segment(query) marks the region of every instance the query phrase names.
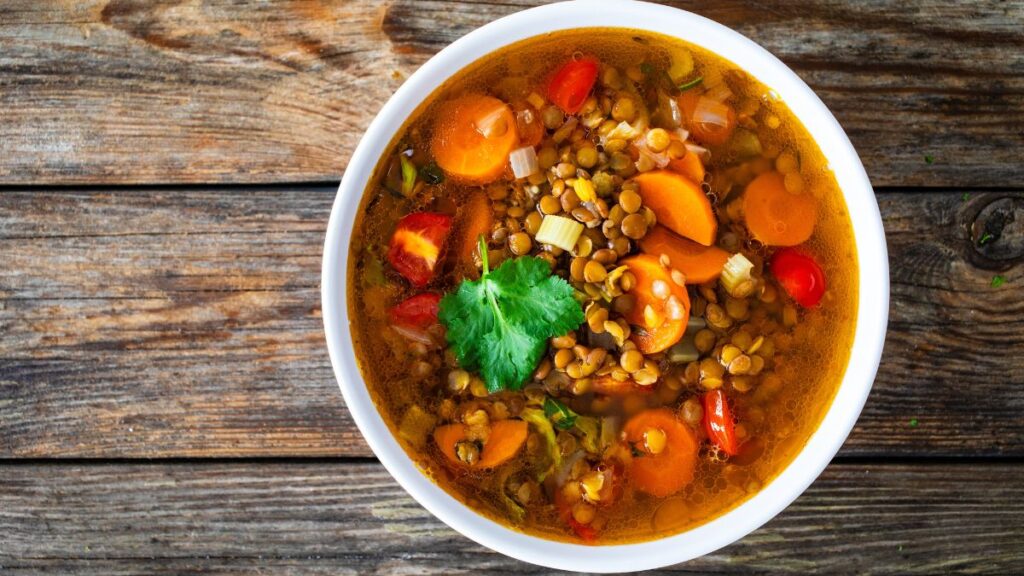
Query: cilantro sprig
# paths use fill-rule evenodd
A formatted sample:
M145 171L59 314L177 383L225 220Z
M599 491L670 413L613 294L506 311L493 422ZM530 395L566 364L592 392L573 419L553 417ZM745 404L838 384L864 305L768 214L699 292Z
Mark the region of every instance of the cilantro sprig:
M464 280L455 291L446 295L440 302L438 318L446 327L446 338L462 368L479 372L489 391L518 390L534 370L546 349L549 338L563 335L577 328L585 319L581 305L575 300L573 287L563 279L552 275L548 263L541 259L529 256L506 260L494 271L489 270L486 246L481 236L480 251L483 262L483 270L480 280Z

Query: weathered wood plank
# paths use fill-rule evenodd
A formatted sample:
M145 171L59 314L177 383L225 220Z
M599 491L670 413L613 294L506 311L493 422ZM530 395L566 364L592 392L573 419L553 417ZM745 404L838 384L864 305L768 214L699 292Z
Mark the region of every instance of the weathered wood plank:
M369 455L343 404L332 375L323 342L318 289L322 238L334 191L325 187L167 191L3 193L0 201L0 457L124 457L286 455ZM1024 283L1024 194L988 192L964 200L959 193L881 193L879 198L889 240L893 286L889 338L874 392L842 455L1024 455L1024 304L1019 287ZM965 226L979 212L976 238L986 230L996 239L974 249ZM1006 285L992 289L990 282L996 272L1006 277Z
M368 121L405 76L445 44L492 19L535 4L539 0L512 0L508 2L380 0L264 3L215 0L166 4L145 0L121 0L62 3L13 0L0 9L0 181L11 183L116 183L336 181ZM1018 152L1024 131L1024 5L1019 1L954 2L874 0L855 3L820 0L805 2L729 0L720 2L671 1L737 29L778 54L815 88L850 133L876 185L1003 186L1019 183L1023 173Z
M119 574L196 572L249 573L264 570L280 573L381 574L532 574L551 573L486 550L452 531L410 499L379 465L337 463L285 463L0 466L0 570L9 575L30 571ZM1009 573L1024 563L1024 475L1021 465L878 465L833 464L792 507L748 537L711 555L659 573L710 572L733 573L856 573L860 574Z

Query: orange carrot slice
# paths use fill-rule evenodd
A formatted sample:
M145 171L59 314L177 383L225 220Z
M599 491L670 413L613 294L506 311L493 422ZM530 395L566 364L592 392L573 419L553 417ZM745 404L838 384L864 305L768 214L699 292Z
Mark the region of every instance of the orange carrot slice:
M688 152L683 158L679 159L670 160L667 167L671 170L685 176L695 183L703 182L706 171L698 155L692 152Z
M480 235L489 236L493 222L493 215L490 201L485 192L481 190L473 190L470 194L466 202L459 210L455 220L453 234L455 241L452 248L453 252L451 256L455 264L455 271L462 276L476 277L476 267L473 257L478 248L478 239Z
M773 171L761 174L747 185L744 194L744 210L747 228L756 239L765 244L775 246L793 246L805 242L813 232L817 217L817 207L814 198L808 194L791 194L785 188L783 175Z
M654 386L643 386L639 385L631 378L621 381L615 379L609 374L597 376L592 379L592 389L595 394L611 396L622 396L634 394L651 392Z
M686 288L677 284L672 280L669 270L662 265L657 255L641 254L622 261L636 278L636 283L630 292L635 298L634 306L624 317L634 327L630 338L644 354L651 354L663 351L678 342L684 334L689 316L690 302ZM656 282L665 286L656 287Z
M441 104L437 112L431 147L432 154L440 167L454 180L465 183L482 184L493 181L502 175L508 163L508 157L518 141L515 117L507 104L493 97L476 93L471 93Z
M699 186L686 177L668 170L657 170L637 175L634 180L639 186L639 192L644 204L653 210L659 223L680 235L691 239L705 246L709 246L714 243L717 233L717 222L708 198Z
M698 451L698 443L694 432L686 425L677 419L672 411L666 408L655 408L638 413L627 422L624 428L625 440L641 455L633 458L628 470L629 477L637 488L656 497L664 497L676 493L692 481L697 463ZM664 445L659 452L653 453L648 449L645 436L650 430L654 434L663 433L665 437Z
M521 420L501 420L491 424L491 430L487 441L483 446L479 460L472 466L480 468L493 468L513 458L525 442L528 432L528 426L526 422ZM454 464L461 466L469 466L458 458L456 447L459 442L465 440L467 435L467 427L460 423L440 426L434 430L433 436L435 443L448 460Z
M731 254L716 246L704 246L685 238L680 237L661 225L656 225L639 242L641 248L645 253L658 257L663 254L669 257L671 268L678 270L685 275L687 284L700 284L717 278Z

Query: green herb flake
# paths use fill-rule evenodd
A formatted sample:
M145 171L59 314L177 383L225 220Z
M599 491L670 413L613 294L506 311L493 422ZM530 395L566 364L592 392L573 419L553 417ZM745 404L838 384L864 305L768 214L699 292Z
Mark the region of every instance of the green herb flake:
M446 338L462 368L479 372L491 393L507 390L519 390L535 368L547 348L547 339L565 334L577 328L585 320L582 308L574 298L572 286L562 278L552 275L548 263L540 258L527 256L506 260L493 272L488 268L486 244L480 237L480 253L484 259L481 279L474 281L464 280L455 291L446 295L439 304L439 319L447 327Z
M926 164L931 165L934 163L934 157L930 155L925 155L924 158Z
M992 279L990 284L992 288L998 288L1006 283L1006 278L1001 275L995 275Z
M962 193L961 200L965 202L969 200L971 196L972 195L968 192Z
M909 422L909 427L914 428L918 427L919 423L918 419L914 418L911 418Z
M563 403L556 399L548 396L545 400L543 407L545 415L561 430L571 430L575 425L579 415L569 408Z
M420 169L420 175L427 184L434 185L442 184L445 178L444 173L436 163L431 163Z
M986 232L979 238L978 242L978 246L984 246L992 241L995 237L991 234Z
M703 82L703 76L697 76L697 77L681 85L677 88L681 91L685 91L696 87Z
M399 156L401 165L402 183L401 189L402 195L408 198L412 196L417 178L417 170L413 162L403 154Z

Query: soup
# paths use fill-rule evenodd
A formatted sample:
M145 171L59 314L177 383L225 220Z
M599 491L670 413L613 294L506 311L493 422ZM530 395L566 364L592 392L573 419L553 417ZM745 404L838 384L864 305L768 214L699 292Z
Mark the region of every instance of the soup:
M754 495L792 461L821 421L846 370L856 315L857 262L851 224L841 193L819 149L784 103L747 73L707 50L658 35L619 29L585 29L526 41L491 53L430 95L396 137L365 192L350 246L349 306L356 357L377 408L407 453L434 482L475 511L516 530L548 539L595 544L629 543L664 537L707 522Z

